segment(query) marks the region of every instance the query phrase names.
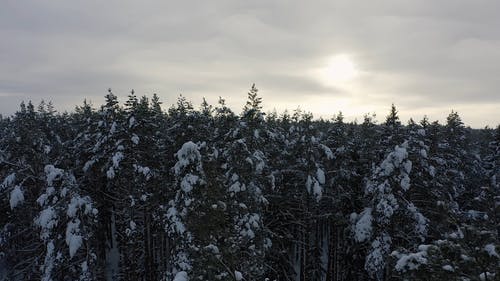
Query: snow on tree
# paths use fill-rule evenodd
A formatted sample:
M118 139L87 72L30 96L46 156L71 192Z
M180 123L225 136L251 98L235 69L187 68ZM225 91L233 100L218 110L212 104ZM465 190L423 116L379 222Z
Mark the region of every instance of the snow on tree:
M91 280L92 276L89 272L84 270L80 265L85 262L88 266L96 263L96 257L95 253L91 247L86 248L84 254L81 250L84 242L91 239L94 231L95 219L98 213L97 209L93 205L92 200L87 196L80 196L76 180L72 174L61 169L57 168L52 165L46 165L44 169L46 182L46 187L45 192L41 194L37 200L38 205L41 210L38 216L34 220L35 225L39 228L40 234L40 238L46 246L45 249L45 258L41 268L43 275L42 280L60 279L62 274L76 278L82 277L82 280ZM66 268L68 271L64 273L60 272L61 268Z
M224 189L223 207L228 215L229 223L226 228L227 234L228 256L221 260L227 267L229 276L233 276L233 271L239 271L248 279L260 279L263 274L263 258L271 244L266 234L266 229L263 222L263 208L269 203L263 193L269 189L269 175L268 160L265 154L266 148L265 144L269 137L269 133L264 125L264 115L261 111L261 100L257 95L257 91L254 85L249 93L249 99L243 111L241 120L222 137L216 140L216 149L218 153L218 160L223 177L221 179ZM230 122L232 117L224 111L225 116L219 116L225 119L224 123ZM224 108L216 109L222 112Z
M499 209L498 193L500 128L472 129L464 126L456 111L450 114L444 125L424 119L417 124L412 120L403 126L394 105L384 122L377 124L374 115L366 115L362 123L347 123L340 112L329 121L301 111L264 114L258 89L252 84L242 115L235 114L221 97L214 108L205 99L198 110L184 97L180 96L168 112L163 112L157 95L140 97L132 90L123 106L110 89L105 97L105 103L95 109L86 100L71 113L58 113L49 102L23 103L13 116L0 118L0 247L0 279L17 280L139 280L340 280L397 279L420 280L493 280L500 275L498 231Z
M175 194L175 198L167 203L169 207L166 213L166 229L168 234L174 241L175 245L173 251L173 270L172 274L182 271L189 272L193 270L191 252L192 250L193 234L187 226L187 220L195 204L194 200L200 200L200 198L193 198L192 194L194 189L202 187L205 183L203 179L204 175L201 163L201 156L198 145L190 141L183 144L176 154L177 162L173 168L176 179L174 186Z
M372 208L367 208L359 215L359 219L355 217L356 221L353 228L354 228L354 239L358 242L362 242L366 241L371 238L372 232L373 227L372 226L373 221L372 212Z
M426 234L428 221L411 202L406 199L406 194L411 187L410 180L410 173L412 169L412 163L408 158L408 142L404 142L403 144L396 146L392 152L376 167L371 178L367 183L366 188L366 194L369 204L364 214L358 218L354 227L355 235L355 239L359 241L359 238L365 238L365 234L358 229L358 225L364 225L366 220L366 213L369 209L373 217L373 239L371 239L371 247L366 258L365 267L370 276L379 280L383 279L389 255L394 244L400 247L407 247L412 245L405 245L403 241L394 239L401 239L398 237L405 237L411 241L414 239L424 240ZM395 228L395 224L406 222L406 227ZM408 226L414 226L409 229Z
M24 196L22 191L20 187L16 185L12 190L10 194L10 198L9 201L11 209L14 209L17 205L22 204L24 200Z

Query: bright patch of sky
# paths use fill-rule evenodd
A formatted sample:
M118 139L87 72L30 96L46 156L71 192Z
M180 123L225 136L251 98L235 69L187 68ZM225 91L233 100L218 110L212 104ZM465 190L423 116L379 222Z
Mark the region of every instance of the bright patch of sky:
M493 126L500 122L500 78L500 67L496 62L500 60L500 30L491 28L500 24L497 12L500 8L500 1L482 0L480 5L473 1L385 0L374 2L359 1L317 1L313 3L301 1L194 1L170 2L154 1L126 2L114 0L105 2L91 1L20 1L6 0L0 10L0 36L4 39L0 45L0 114L12 114L22 100L52 100L59 111L71 110L86 98L100 105L108 88L112 88L123 102L132 88L140 95L158 93L166 108L174 103L180 93L200 105L203 96L214 105L220 95L238 113L245 103L246 93L252 83L256 83L264 100L264 110L293 110L299 106L319 117L329 118L341 109L348 120L361 119L364 113L377 112L379 121L384 120L392 102L396 103L403 121L413 116L417 121L424 115L443 121L452 109L460 113L465 123L474 127Z

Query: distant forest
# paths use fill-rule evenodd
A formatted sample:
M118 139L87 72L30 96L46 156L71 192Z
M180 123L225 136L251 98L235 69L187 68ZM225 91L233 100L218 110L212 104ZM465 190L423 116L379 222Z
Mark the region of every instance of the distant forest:
M500 128L472 129L464 125L458 113L451 111L444 125L426 118L402 124L394 104L383 122L377 123L372 115L366 115L361 122L345 122L341 112L330 119L316 119L308 112L263 113L257 88L252 86L241 114L235 114L221 97L215 106L204 101L198 108L182 96L167 110L162 110L158 95L139 97L132 91L123 105L110 89L103 104L97 109L85 101L71 113L58 113L50 103L22 103L15 114L0 119L0 280L269 280L289 281L392 280L500 280Z

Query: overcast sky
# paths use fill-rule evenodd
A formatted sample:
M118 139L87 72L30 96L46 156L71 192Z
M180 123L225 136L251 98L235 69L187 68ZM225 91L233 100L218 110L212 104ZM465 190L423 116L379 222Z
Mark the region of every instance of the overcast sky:
M421 0L367 1L271 1L65 1L34 1L0 0L0 114L12 114L22 100L52 100L59 111L71 110L86 98L99 106L108 88L112 88L123 102L131 88L139 95L158 93L167 109L181 93L198 105L204 96L213 104L221 95L236 112L240 111L252 82L256 84L264 100L265 110L302 108L327 119L340 110L350 119L362 120L363 113L376 112L378 121L383 120L394 101L403 120L413 117L419 121L425 113L432 119L444 120L452 109L459 112L466 124L474 127L495 126L500 122L500 1ZM330 80L324 70L334 57L347 57L356 74L344 81Z

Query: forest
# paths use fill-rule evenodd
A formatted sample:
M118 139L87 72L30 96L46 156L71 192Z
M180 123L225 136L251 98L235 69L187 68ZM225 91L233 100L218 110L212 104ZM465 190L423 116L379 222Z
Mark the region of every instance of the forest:
M475 129L466 126L457 112L452 110L443 124L424 118L402 124L394 104L380 122L373 113L365 115L362 121L346 122L341 112L333 113L331 119L316 118L300 109L284 113L264 112L257 88L253 85L249 90L246 104L240 113L235 113L221 97L215 106L203 101L199 107L181 96L165 111L158 95L138 97L133 90L122 105L110 88L99 108L85 101L71 112L57 112L51 103L22 103L14 115L0 117L0 280L263 280L274 281L412 280L500 280L500 127Z

